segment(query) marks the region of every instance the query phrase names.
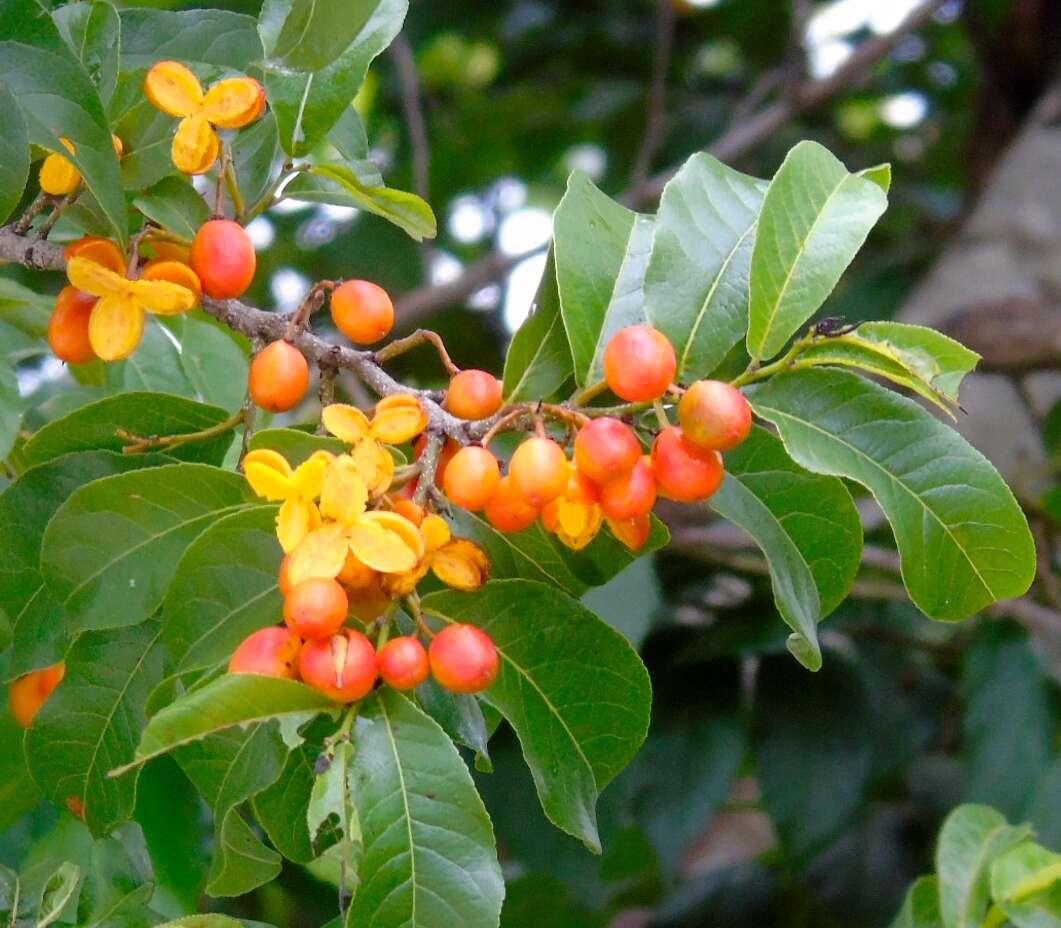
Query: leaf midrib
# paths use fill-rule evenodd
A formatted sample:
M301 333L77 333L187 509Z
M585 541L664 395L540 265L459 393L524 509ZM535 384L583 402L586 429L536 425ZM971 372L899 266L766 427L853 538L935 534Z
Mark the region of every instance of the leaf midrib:
M412 898L409 924L415 926L416 922L417 891L416 868L416 847L413 836L411 812L409 804L404 772L393 731L392 724L383 698L378 698L377 703L384 720L389 743L391 747L399 780L400 789L405 815L405 821L410 850L409 854L410 864L410 884L412 888Z
M950 527L936 512L925 503L917 493L897 476L886 469L881 464L853 445L845 441L837 435L822 428L807 420L779 410L774 407L764 406L773 414L796 423L821 434L848 449L857 457L868 462L914 499L925 512L929 513L940 526L967 563L988 596L994 598L995 594L965 549L958 541Z

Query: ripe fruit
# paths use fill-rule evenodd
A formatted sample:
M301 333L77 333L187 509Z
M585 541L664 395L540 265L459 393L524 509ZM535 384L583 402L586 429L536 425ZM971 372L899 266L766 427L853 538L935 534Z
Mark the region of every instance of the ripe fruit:
M608 416L592 420L579 431L574 443L574 459L579 471L591 480L602 485L615 478L629 472L641 457L641 445L632 429L620 420Z
M292 585L289 574L290 566L290 555L285 555L281 562L278 574L278 587L282 596L287 597L292 587Z
M667 497L678 502L695 502L709 498L720 486L724 475L722 459L719 453L702 449L686 440L680 427L671 426L662 430L655 440L652 451L652 469L660 492Z
M400 499L394 503L392 510L415 525L420 526L424 521L426 514L423 508L413 501L409 499Z
M374 648L368 638L360 632L343 628L339 633L328 638L307 642L302 649L299 662L300 675L303 681L337 702L346 703L361 699L370 692L377 678L376 656Z
M634 551L640 550L647 541L651 533L651 518L647 513L632 519L619 521L609 519L608 524L616 538L624 544L629 550Z
M515 490L511 476L507 475L501 478L496 490L485 509L486 518L495 529L505 532L517 532L525 530L534 524L539 514L538 508L531 505Z
M606 349L604 359L605 376L609 387L616 395L629 402L645 402L655 400L663 395L672 382L676 371L676 359L673 347L663 334L651 326L641 324L624 328L613 336Z
M470 369L461 371L452 378L445 399L445 408L459 418L470 420L485 418L494 414L501 408L503 401L501 382L491 374L483 370Z
M95 297L68 285L60 291L48 326L47 339L52 352L62 361L72 364L84 363L97 357L89 341L89 319L97 301Z
M297 669L301 642L297 635L289 629L281 627L268 627L257 631L244 639L233 654L228 667L230 673L250 673L292 679L297 678Z
M335 579L349 592L364 590L371 586L378 576L377 572L360 561L352 552L348 552L343 566Z
M310 378L309 366L304 356L294 345L282 340L271 343L255 356L250 368L249 389L252 398L257 405L272 412L282 412L292 409L303 400L309 388Z
M429 672L429 663L427 651L417 638L408 635L391 639L377 654L377 664L380 677L386 683L397 690L411 690L427 679Z
M467 446L457 452L446 468L443 480L443 485L446 495L454 504L473 512L483 509L491 499L500 481L500 473L497 460L491 452L480 446Z
M256 268L256 255L250 238L242 226L232 220L216 219L207 222L199 229L193 242L190 256L191 266L201 281L203 292L216 299L238 298L247 290L253 280Z
M371 282L363 280L350 280L342 284L333 291L331 298L331 313L336 326L346 337L356 344L368 345L379 341L391 331L394 323L394 309L390 298L384 289Z
M526 440L517 448L510 461L509 472L514 489L528 504L540 508L560 496L568 484L568 462L561 446L549 437L533 436Z
M11 713L18 724L23 727L28 727L37 713L64 677L65 673L65 662L61 662L39 670L32 671L11 683L8 696Z
M633 519L645 515L651 511L656 499L656 483L649 460L643 455L629 472L608 482L600 489L600 503L602 511L607 518L618 521Z
M455 624L446 627L431 641L429 652L431 672L438 683L452 692L467 694L480 692L488 688L496 678L499 666L499 657L491 637L475 626L464 624Z
M188 264L179 261L164 259L154 259L146 264L141 273L141 278L149 280L163 280L182 286L191 291L195 296L197 304L201 299L202 295L201 282L196 274Z
M285 599L284 610L284 621L290 629L302 638L317 639L331 636L344 624L349 610L348 596L342 585L334 579L318 577L304 580L293 587Z
M701 380L691 385L681 398L678 409L680 424L686 441L706 450L727 451L739 446L749 436L752 426L752 415L750 406L740 391L725 382L710 380Z

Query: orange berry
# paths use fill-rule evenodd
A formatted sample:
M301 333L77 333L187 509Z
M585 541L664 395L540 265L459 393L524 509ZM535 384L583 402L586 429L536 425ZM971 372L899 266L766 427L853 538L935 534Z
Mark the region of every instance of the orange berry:
M423 508L409 499L399 499L393 505L393 511L419 527L423 522L426 514Z
M456 505L473 512L483 509L490 501L500 481L500 473L497 460L491 452L480 446L468 446L460 449L446 467L443 482L444 491L449 499Z
M454 624L447 627L437 634L430 644L429 653L431 673L440 685L453 692L465 694L478 693L488 688L495 681L499 667L499 656L491 637L476 626L465 624Z
M525 530L534 524L539 514L538 508L531 505L515 490L511 476L507 475L501 478L496 490L485 509L485 515L490 524L496 529L503 532L517 532Z
M469 369L458 373L451 379L444 403L446 409L458 418L469 420L485 418L497 412L503 404L502 385L500 380L484 370Z
M532 435L517 448L510 461L509 472L515 489L527 503L540 508L560 496L567 486L569 474L568 463L565 453L559 444L550 438Z
M607 520L612 532L619 541L632 551L640 550L647 541L651 533L651 518L647 513L630 519L620 521L609 519Z
M349 629L343 629L332 637L307 642L302 649L299 664L302 680L336 702L345 703L357 701L367 695L372 689L377 677L376 653L369 639L360 632Z
M14 681L10 686L8 695L11 714L21 727L29 727L33 719L62 680L65 674L65 661L48 667L30 672Z
M293 586L285 601L283 613L285 622L290 629L302 638L317 639L328 637L337 632L345 622L349 608L348 596L342 585L335 579L316 577L307 579Z
M709 498L721 485L724 474L721 456L717 451L707 451L686 440L680 427L671 426L662 430L655 440L652 451L652 470L661 494L677 502L695 502Z
M701 380L691 385L681 398L678 409L680 424L686 441L706 450L727 451L739 446L749 436L752 426L752 412L749 404L741 392L723 381Z
M233 654L228 667L230 673L250 673L292 679L297 679L297 669L301 642L298 636L289 629L281 627L268 627L255 632L244 639Z
M348 552L345 562L336 579L345 587L348 592L364 590L369 587L378 576L377 572L360 561L352 552Z
M656 483L648 457L642 456L629 472L608 482L600 489L600 505L605 516L612 520L623 521L645 515L651 511L656 499Z
M57 298L56 304L48 325L47 338L50 348L57 358L67 363L74 364L84 363L97 358L89 338L89 319L97 301L96 297L70 286L62 288Z
M289 572L291 555L285 555L281 562L278 574L278 587L282 596L287 597L292 587Z
M351 280L345 282L335 289L331 297L331 314L337 328L349 339L356 344L369 345L379 341L392 330L394 322L394 309L391 299L385 290L372 282L361 280Z
M641 445L635 433L629 426L617 419L609 417L603 417L592 420L581 428L574 441L574 461L580 472L596 483L601 485L630 471L642 455Z
M190 257L191 267L200 279L203 292L214 299L227 299L238 298L248 289L254 278L256 267L256 255L250 237L239 223L224 219L215 219L207 222L198 230L192 245Z
M252 398L257 405L272 412L281 412L289 410L301 403L308 391L310 380L309 366L304 356L294 345L282 340L271 343L255 356L250 367L249 390Z
M417 637L403 636L389 640L377 654L377 664L380 677L385 683L398 690L411 690L426 680L429 674L429 663L427 651Z
M647 402L661 397L672 383L676 370L676 359L673 347L663 334L651 326L642 324L624 328L613 336L606 349L604 359L605 376L609 387L616 395L629 402Z

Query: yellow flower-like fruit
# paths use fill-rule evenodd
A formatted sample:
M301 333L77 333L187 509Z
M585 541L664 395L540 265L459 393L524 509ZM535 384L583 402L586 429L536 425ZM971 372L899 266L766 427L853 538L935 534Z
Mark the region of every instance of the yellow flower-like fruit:
M52 153L45 158L39 173L39 184L43 192L57 196L69 194L77 190L82 181L82 176L72 162L65 156L59 153ZM72 156L77 154L76 146L67 138L61 137L60 142ZM124 150L123 144L117 136L113 136L113 145L116 153L120 158Z
M284 553L291 553L322 521L316 502L321 493L324 475L331 459L327 452L317 452L294 470L282 455L272 449L257 449L248 453L244 459L244 471L246 478L257 495L273 502L283 502L277 517L277 534Z
M129 279L87 258L75 257L68 262L67 271L70 282L76 288L99 298L90 318L89 337L93 349L100 358L106 361L123 359L134 352L142 337L145 311L161 315L174 315L189 311L196 303L195 293L185 287L166 280Z
M216 129L239 129L261 117L265 104L264 88L255 80L246 76L221 80L204 92L199 80L190 69L176 61L162 61L154 65L147 74L144 85L145 94L155 107L167 114L181 119L173 140L171 154L175 166L184 173L201 174L209 171L218 158L220 143Z

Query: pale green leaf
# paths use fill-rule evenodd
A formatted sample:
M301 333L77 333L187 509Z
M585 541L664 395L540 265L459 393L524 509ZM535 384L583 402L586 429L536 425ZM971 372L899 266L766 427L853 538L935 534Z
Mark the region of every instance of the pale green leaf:
M119 67L120 23L117 11L107 2L72 3L55 10L54 19L63 38L97 87L103 104L108 104L116 86Z
M21 109L8 88L0 84L0 223L5 222L20 201L29 176L30 160L29 138L25 119Z
M330 65L360 33L380 5L380 0L293 0L271 54L283 68L299 71L318 71Z
M944 928L939 909L939 892L938 881L935 876L922 876L908 890L903 906L890 928Z
M209 218L210 210L205 200L186 179L170 175L142 192L134 198L133 205L162 228L188 239L193 239L201 225Z

